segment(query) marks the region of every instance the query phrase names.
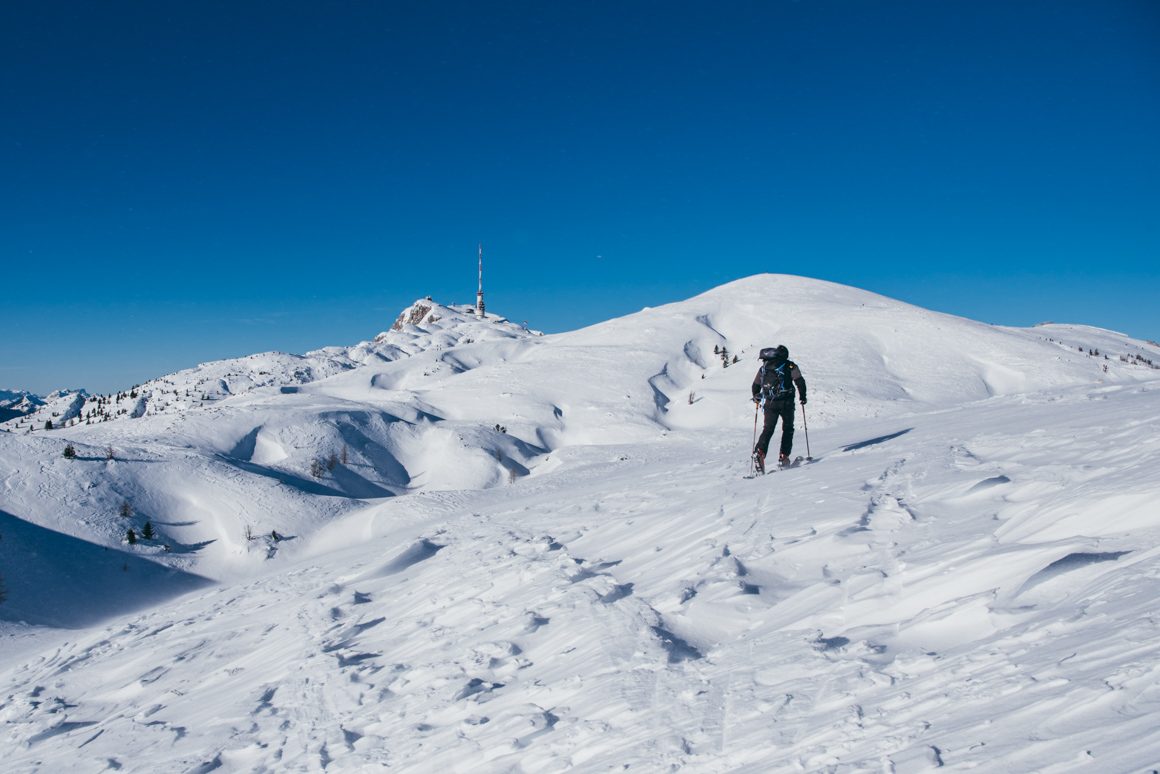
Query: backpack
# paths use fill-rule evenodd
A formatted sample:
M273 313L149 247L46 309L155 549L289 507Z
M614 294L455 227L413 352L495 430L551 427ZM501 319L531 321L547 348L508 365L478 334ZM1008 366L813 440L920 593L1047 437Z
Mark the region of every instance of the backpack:
M792 371L795 367L792 361L785 360L781 365L776 367L769 361L764 362L761 368L762 395L766 401L792 400L795 391L791 376Z

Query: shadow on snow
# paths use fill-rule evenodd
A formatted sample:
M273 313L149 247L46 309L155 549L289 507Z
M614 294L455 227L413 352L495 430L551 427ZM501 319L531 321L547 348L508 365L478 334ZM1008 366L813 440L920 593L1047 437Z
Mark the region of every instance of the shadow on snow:
M7 601L0 605L0 619L61 628L82 628L94 626L106 619L157 605L177 596L213 585L208 578L166 567L128 550L111 549L27 522L0 510L0 567L8 593Z

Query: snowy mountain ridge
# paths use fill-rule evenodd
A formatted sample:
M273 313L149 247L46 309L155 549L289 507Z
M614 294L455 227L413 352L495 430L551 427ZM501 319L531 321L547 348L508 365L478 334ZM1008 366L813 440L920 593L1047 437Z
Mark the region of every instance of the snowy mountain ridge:
M107 395L95 396L96 405L89 405L84 416L78 417L79 409L60 411L56 405L61 399L81 395L88 399L86 391L57 391L43 400L26 393L12 393L12 401L26 395L18 422L8 425L0 421L0 428L12 430L41 429L45 421L55 418L54 425L76 417L84 423L136 419L149 414L172 414L210 405L216 400L265 388L289 388L310 383L365 364L389 362L431 350L439 350L478 340L482 341L538 335L495 315L477 318L472 307L446 307L427 300L420 300L403 312L391 329L352 347L328 347L298 355L270 352L202 364Z
M0 423L31 413L39 406L44 405L44 399L27 391L17 390L0 390Z
M75 765L136 771L479 771L914 772L942 767L1008 771L1137 771L1159 759L1160 625L1150 611L1160 575L1160 390L1159 349L1114 332L1069 324L1007 329L923 310L856 289L798 277L763 275L578 331L541 337L507 321L421 299L373 341L294 356L271 353L190 368L98 404L112 419L55 430L0 434L0 568L10 596L0 607L0 648L16 654L0 664L0 748L16 772L44 772ZM755 418L748 394L760 347L785 343L809 382L809 405L799 409L795 453L805 453L807 415L813 464L753 479L745 477Z

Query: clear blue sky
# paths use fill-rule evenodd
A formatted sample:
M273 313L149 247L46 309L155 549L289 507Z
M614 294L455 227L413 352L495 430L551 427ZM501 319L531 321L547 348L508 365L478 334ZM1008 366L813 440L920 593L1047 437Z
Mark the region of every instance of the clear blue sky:
M1160 4L1154 0L1038 0L670 2L529 2L66 1L6 2L0 12L0 252L5 280L0 315L0 387L109 391L203 361L273 349L294 352L371 338L418 296L465 303L475 296L476 243L484 242L488 308L553 333L690 296L739 277L766 271L800 274L855 285L937 310L995 323L1080 322L1160 340Z

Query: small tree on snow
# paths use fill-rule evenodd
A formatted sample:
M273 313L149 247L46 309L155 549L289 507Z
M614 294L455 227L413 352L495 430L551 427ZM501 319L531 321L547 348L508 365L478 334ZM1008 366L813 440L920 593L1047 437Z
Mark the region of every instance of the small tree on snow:
M63 452L63 458L71 460L76 457L76 451L74 446L70 442L65 448Z
M151 540L155 538L155 534L150 522L146 521L142 531L142 538L146 540Z
M348 446L344 443L342 450L341 458L341 462L344 466L348 464Z
M53 428L53 424L51 420L51 419L45 421L44 428L44 430L52 430Z
M312 477L316 478L320 478L324 467L320 460L314 459L316 460L312 460L311 467L311 473Z
M126 499L119 508L118 513L121 517L128 518L133 515L134 511L131 505L130 505Z
M115 452L113 447L110 444L106 449L105 456L107 460L115 460Z
M332 452L329 456L326 465L328 471L333 471L338 461L336 455Z
M129 528L126 536L127 540L130 545L135 545L137 542L137 536L135 532L132 528Z

